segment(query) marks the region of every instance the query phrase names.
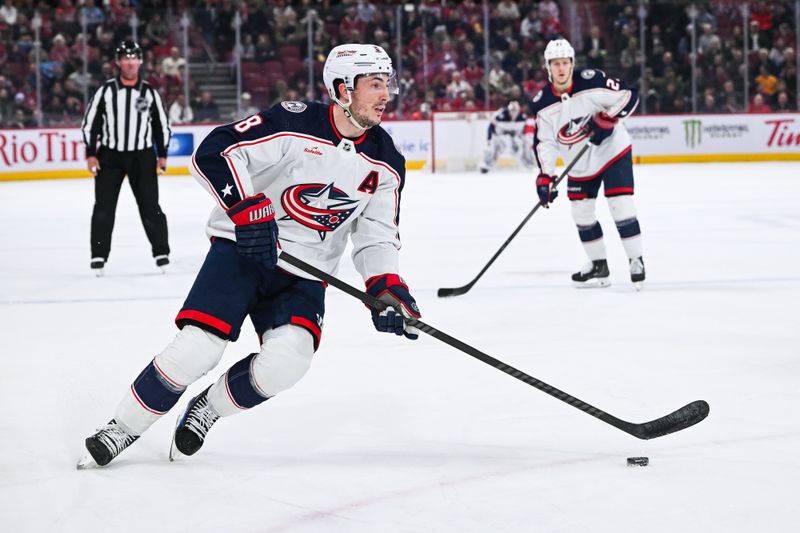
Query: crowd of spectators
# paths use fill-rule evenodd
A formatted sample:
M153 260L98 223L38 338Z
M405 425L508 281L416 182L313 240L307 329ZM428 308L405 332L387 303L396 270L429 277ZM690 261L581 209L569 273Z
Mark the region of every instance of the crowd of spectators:
M744 2L728 0L674 4L651 2L646 5L644 58L641 52L638 10L627 2L604 3L600 17L612 31L602 33L612 36L607 39L601 35L599 27L593 27L584 43L584 50L590 62L600 67L615 53L619 56L618 73L628 80L636 80L646 96L647 113L683 113L692 111L692 34L694 29L697 52L694 73L697 111L702 113L796 111L797 72L795 16L793 2L786 0L748 2L745 20ZM745 80L748 81L747 102L745 98Z
M114 52L117 43L135 33L145 52L143 77L160 91L174 122L223 121L234 117L223 116L203 82L192 75L188 103L183 95L187 63L233 64L235 47L235 21L240 21L243 93L240 102L248 112L285 99L327 98L321 74L328 49L343 42L371 42L383 46L399 65L396 53L399 32L402 44L401 99L395 101L388 115L425 119L433 111L489 109L516 99L523 103L547 84L542 55L548 39L569 36L579 52L578 62L603 69L642 88L648 113L692 112L692 79L694 73L698 112L756 112L794 110L797 90L796 45L793 4L790 0L752 1L747 15L748 35L744 40L742 2L723 0L707 2L646 2L644 55L640 41L640 21L635 2L609 1L502 0L490 2L489 33L487 38L482 1L424 0L378 4L365 0L243 0L164 1L150 0L0 0L0 127L62 126L79 124L86 100L104 80L115 75ZM183 54L181 17L189 17L189 58ZM692 73L691 50L692 14L695 22L697 47L696 68ZM39 67L37 71L34 21L40 21ZM36 100L37 76L41 87L41 105ZM313 71L314 86L309 88L308 67ZM749 101L745 104L745 79L749 85ZM489 56L484 58L484 42L489 42ZM570 27L581 35L567 35Z

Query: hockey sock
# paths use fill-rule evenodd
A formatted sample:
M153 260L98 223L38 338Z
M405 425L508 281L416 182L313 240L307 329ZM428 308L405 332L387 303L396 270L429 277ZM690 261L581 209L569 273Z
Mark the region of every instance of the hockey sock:
M577 227L579 236L588 257L592 261L606 258L606 253L603 238L602 226L596 221L591 225L586 226L578 225Z
M118 406L114 418L132 434L140 435L161 416L167 412L175 405L186 388L170 381L168 377L158 370L152 360L134 381Z
M258 353L253 353L236 363L224 374L218 379L208 392L210 406L222 417L231 415L246 409L252 408L269 398L257 390L252 374L252 363Z
M642 243L640 226L637 218L630 218L615 222L621 239L627 255L631 259L642 256Z

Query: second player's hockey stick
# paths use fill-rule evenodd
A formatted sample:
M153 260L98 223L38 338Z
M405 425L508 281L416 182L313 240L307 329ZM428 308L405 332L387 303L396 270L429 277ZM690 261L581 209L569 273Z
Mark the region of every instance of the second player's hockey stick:
M695 425L707 417L710 409L709 404L703 400L694 401L669 414L646 423L633 423L620 419L492 357L465 343L417 319L406 319L408 324L433 337L485 363L602 421L640 439L647 440L673 433ZM386 308L386 304L331 275L283 251L279 257L287 263L356 298L368 306L380 310Z
M440 288L436 295L440 297L445 297L461 295L469 291L488 269L529 220L543 204L539 201L526 216L518 226L481 270L474 279L464 286L453 288ZM553 183L553 189L557 186L589 148L588 141L580 151Z

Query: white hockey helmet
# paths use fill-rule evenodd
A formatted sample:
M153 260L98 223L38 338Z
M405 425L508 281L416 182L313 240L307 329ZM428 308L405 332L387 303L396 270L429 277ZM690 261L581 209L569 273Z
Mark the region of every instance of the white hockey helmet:
M548 78L552 83L552 74L551 72L550 61L554 59L565 58L571 59L574 70L575 56L575 52L573 48L567 40L562 38L559 38L549 41L545 49L544 56L546 69L548 73Z
M323 70L323 81L331 99L343 108L349 113L350 102L345 104L339 99L335 85L336 79L344 82L348 95L355 90L356 78L361 75L374 74L386 74L388 78L388 85L390 94L398 94L399 89L390 57L382 47L376 45L360 44L343 44L332 49L328 55Z
M521 109L519 102L515 100L513 100L508 103L507 108L512 119L516 119L518 115L519 116Z

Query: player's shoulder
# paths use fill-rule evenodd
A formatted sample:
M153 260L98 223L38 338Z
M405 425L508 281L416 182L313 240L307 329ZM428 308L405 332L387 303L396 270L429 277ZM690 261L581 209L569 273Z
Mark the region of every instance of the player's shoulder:
M320 118L327 110L327 106L318 102L290 101L283 101L259 113L263 118L269 121L274 128L282 130L297 131L301 131L306 129L310 126L317 124Z
M606 87L607 75L603 70L592 68L584 68L582 69L576 69L573 75L573 95L584 90Z
M550 84L549 84L537 92L534 96L528 103L529 113L530 117L534 117L543 109L560 101L560 97L555 94Z
M369 157L385 163L391 167L402 177L405 173L405 158L397 147L390 133L382 125L376 125L368 130L367 138L365 140L367 144L362 151Z

